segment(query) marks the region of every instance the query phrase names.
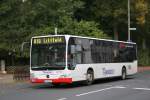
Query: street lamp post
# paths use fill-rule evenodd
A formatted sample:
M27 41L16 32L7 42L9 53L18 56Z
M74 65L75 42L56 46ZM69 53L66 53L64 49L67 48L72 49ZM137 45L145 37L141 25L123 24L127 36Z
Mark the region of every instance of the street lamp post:
M57 30L58 30L56 26L55 28L55 35L57 35Z
M130 34L130 0L128 0L128 41L131 41L130 37L131 39Z
M130 14L130 0L128 0L128 42L131 42L131 31L135 31L137 29L135 27L131 27L131 23L130 18L131 17Z

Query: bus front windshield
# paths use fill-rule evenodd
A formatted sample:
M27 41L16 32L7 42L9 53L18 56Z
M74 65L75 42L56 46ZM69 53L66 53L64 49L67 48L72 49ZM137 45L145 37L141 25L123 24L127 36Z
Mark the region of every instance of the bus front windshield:
M34 70L61 70L65 69L65 65L66 45L65 43L54 43L50 44L50 43L48 44L35 44L37 45L33 44L32 46L31 57L31 69Z

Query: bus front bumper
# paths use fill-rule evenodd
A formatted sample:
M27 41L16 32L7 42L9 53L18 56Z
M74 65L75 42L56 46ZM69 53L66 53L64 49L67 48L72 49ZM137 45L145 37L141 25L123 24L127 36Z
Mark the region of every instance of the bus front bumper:
M50 79L44 79L32 78L31 81L33 83L69 83L67 84L72 83L72 78L64 78Z

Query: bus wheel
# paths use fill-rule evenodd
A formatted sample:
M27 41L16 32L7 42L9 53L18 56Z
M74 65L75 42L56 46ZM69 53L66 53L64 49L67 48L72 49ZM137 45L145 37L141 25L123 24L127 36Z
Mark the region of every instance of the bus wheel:
M122 74L121 79L124 80L125 80L127 75L126 74L126 68L122 68Z
M86 79L85 84L87 85L91 85L93 83L94 79L94 74L92 70L88 70L86 75Z

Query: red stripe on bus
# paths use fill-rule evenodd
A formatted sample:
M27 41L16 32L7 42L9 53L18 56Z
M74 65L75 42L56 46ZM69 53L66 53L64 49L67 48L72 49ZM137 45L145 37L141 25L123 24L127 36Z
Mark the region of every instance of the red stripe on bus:
M32 78L31 81L33 83L45 83L45 80L51 80L53 84L54 83L72 83L72 78L65 78L51 79L44 79Z

